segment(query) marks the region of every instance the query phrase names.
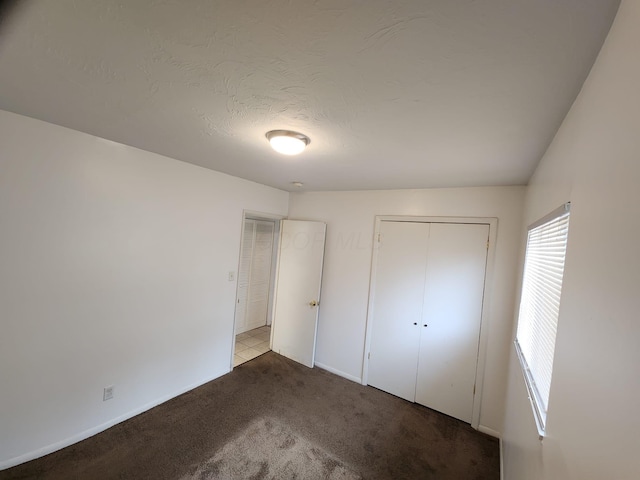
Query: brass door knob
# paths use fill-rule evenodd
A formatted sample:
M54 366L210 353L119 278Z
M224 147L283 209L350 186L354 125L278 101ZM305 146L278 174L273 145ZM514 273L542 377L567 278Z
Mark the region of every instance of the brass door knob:
M319 302L315 300L311 300L313 301L309 302L309 306L314 307L318 306L319 304Z

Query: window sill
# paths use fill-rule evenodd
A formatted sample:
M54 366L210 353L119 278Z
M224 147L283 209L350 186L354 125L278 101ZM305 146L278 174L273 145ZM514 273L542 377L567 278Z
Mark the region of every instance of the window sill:
M542 441L545 436L545 426L538 406L536 401L532 383L531 375L525 360L516 341L514 341L515 349L518 357L527 391L527 395L531 406L534 419L538 433L539 440Z

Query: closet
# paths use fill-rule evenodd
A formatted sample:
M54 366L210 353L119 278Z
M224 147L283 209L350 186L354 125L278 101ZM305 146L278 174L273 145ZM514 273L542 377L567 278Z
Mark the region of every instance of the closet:
M469 423L472 419L489 234L489 224L396 221L381 221L374 264L370 321L371 321L367 380L368 384L410 401L419 403Z
M236 317L236 335L270 323L269 312L274 246L275 221L246 218L244 224L241 245L241 252L238 276L238 283Z

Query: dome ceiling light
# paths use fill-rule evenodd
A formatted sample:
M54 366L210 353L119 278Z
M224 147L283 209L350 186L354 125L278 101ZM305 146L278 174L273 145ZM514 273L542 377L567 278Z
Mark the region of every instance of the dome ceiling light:
M266 137L274 150L285 155L296 155L302 152L310 142L310 138L305 135L297 132L286 130L273 130L266 133Z

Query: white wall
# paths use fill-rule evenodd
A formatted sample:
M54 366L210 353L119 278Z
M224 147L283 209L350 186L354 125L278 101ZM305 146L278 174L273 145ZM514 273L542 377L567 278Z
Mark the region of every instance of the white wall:
M243 209L287 215L288 193L28 118L0 111L0 469L78 440L172 396L230 371L236 283L227 281L228 271L237 270ZM103 386L115 384L115 399L102 402Z
M480 425L499 433L502 428L503 406L515 292L517 264L521 235L522 208L524 196L524 187L480 188L299 193L290 195L290 218L323 221L327 223L327 241L317 342L316 364L355 381L360 381L362 372L375 215L461 216L494 217L499 218L495 266L489 319L484 320L483 328L488 328L488 351Z
M547 423L547 437L539 442L519 365L512 348L504 436L505 478L509 480L549 479L578 480L632 480L640 477L640 412L640 188L640 56L637 49L640 44L640 1L623 0L610 34L579 96L534 175L527 193L525 223L530 223L567 201L572 202L568 247Z

